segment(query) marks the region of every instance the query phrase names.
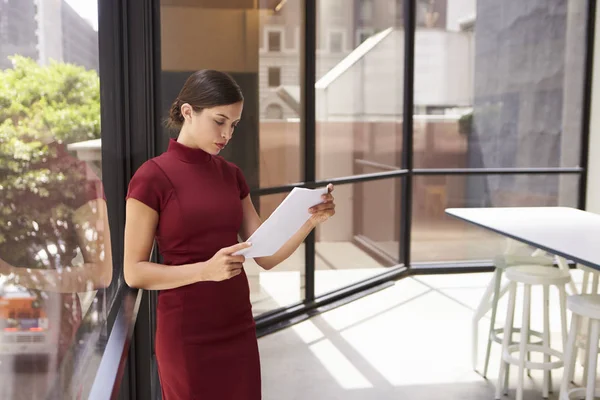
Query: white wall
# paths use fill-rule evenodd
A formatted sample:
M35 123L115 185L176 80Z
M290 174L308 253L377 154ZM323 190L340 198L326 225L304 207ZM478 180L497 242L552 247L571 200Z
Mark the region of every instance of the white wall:
M460 31L460 21L465 18L475 15L476 9L476 0L452 0L447 3L447 8L446 29L450 31Z
M593 63L594 67L592 85L592 97L590 123L590 135L588 159L588 165L586 210L600 214L600 13L596 13L596 25L594 47L594 59Z

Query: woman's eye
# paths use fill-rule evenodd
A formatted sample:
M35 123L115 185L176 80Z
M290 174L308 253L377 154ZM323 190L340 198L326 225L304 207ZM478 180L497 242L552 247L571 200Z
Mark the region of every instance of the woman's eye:
M224 125L224 122L220 121L215 121L217 125L221 125L220 126Z

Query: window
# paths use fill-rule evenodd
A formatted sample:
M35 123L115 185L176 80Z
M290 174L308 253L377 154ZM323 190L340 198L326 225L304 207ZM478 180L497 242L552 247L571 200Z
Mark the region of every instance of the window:
M32 399L77 397L62 390L82 384L81 377L87 366L79 361L97 346L98 337L107 332L105 324L120 284L120 271L113 267L107 205L101 171L100 86L98 72L98 32L87 19L71 9L66 2L44 1L42 12L30 1L11 1L12 6L1 7L0 31L9 33L0 37L0 50L10 49L10 54L0 51L0 97L3 111L0 116L0 209L13 211L0 215L0 353L3 368L0 398L20 397ZM44 125L35 122L43 115ZM65 31L71 32L68 38L62 35ZM19 347L9 344L21 341Z
M374 6L373 1L374 0L362 0L361 4L360 5L360 17L362 21L371 21L373 17Z
M343 10L344 0L332 0L327 3L330 5L330 9L331 15L335 16L339 16L342 14Z
M163 54L170 54L161 65L161 104L172 104L185 81L196 69L213 67L215 62L225 68L240 85L245 99L242 117L231 146L224 149L221 155L241 168L251 189L274 187L301 181L303 174L302 117L299 113L300 95L303 82L301 46L304 34L302 1L257 1L261 11L245 13L246 23L240 25L240 10L230 7L231 1L188 1L190 13L181 14L172 4L173 0L161 0L161 45ZM303 248L298 250L281 267L286 271L295 271L282 281L279 270L265 271L249 259L245 265L254 313L259 315L304 299L304 284L293 274L305 275ZM283 192L266 196L252 196L259 215L268 217L286 196ZM205 57L206 54L221 54L224 45L229 52L240 56L224 57ZM258 70L249 69L246 61L250 58L257 61ZM164 130L161 139L165 149L170 135ZM271 11L281 3L280 10L276 15L266 10L268 4ZM182 28L190 41L180 41ZM262 40L239 40L239 37L257 37ZM162 109L161 119L168 116L168 107ZM238 34L230 35L233 25ZM219 35L219 42L213 39Z
M374 30L372 29L360 29L357 31L357 35L356 39L357 41L356 45L358 46L374 34Z
M339 53L343 52L343 32L330 32L330 36L329 37L330 41L329 45L330 49L330 52L335 53Z
M283 119L283 107L278 104L270 104L267 106L266 113L266 119Z
M271 87L277 87L281 85L281 68L279 67L269 67L268 70L268 86Z
M268 50L271 52L281 52L282 40L281 36L282 36L281 32L275 31L272 31L268 32Z
M404 26L404 21L403 15L404 11L404 0L389 0L388 6L388 10L390 17L390 23L394 24L394 26L399 28Z

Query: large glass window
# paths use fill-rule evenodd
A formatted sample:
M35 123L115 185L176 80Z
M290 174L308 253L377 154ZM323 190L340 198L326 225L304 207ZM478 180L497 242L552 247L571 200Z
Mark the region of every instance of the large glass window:
M94 351L100 337L106 335L104 324L120 283L118 270L113 273L111 242L107 209L102 182L101 159L100 93L98 71L98 42L96 6L94 2L13 0L0 2L0 348L0 399L38 399L71 397L80 391L88 366L99 361Z
M587 12L587 1L552 1L536 2L536 7L524 7L522 3L511 1L463 0L438 0L419 7L424 23L417 26L415 39L414 142L415 168L489 168L574 167L579 165L584 85L585 40Z
M413 181L411 255L411 263L451 263L474 262L479 265L488 262L505 251L507 238L458 220L445 214L445 208L476 207L517 207L558 206L577 207L577 189L580 181L578 175L524 175L455 176L416 176Z
M578 167L580 160L584 83L585 37L588 5L586 1L549 1L536 3L536 7L524 7L517 1L476 1L442 0L419 5L415 42L413 151L414 167L418 169L466 169L467 174L460 176L437 175L417 176L413 179L411 253L413 262L453 262L489 260L504 249L502 238L459 223L444 215L445 207L578 206L578 175L559 175L561 167ZM488 168L556 168L555 175L520 174L513 175L475 174L475 170Z
M396 25L395 13L400 11L402 3L390 5L388 1L358 1L356 7L345 7L341 14L333 13L335 2L328 0L317 1L317 39L322 42L329 39L329 46L317 53L316 100L317 158L317 180L388 170L398 167L401 163L402 143L402 82L403 78L404 36L403 29ZM338 46L332 38L334 32L344 39L345 46ZM360 17L363 10L371 10L368 22ZM374 169L365 170L365 162L372 165Z
M413 113L412 128L405 126L404 103L406 98L405 55L406 28L405 1L396 0L356 0L352 4L337 0L316 1L315 104L315 126L301 124L301 65L314 54L303 54L303 1L236 1L220 8L213 2L161 0L162 58L161 91L164 115L190 72L209 67L231 73L242 86L246 99L243 121L235 135L234 145L222 155L240 165L254 193L252 199L264 220L287 194L274 187L305 181L312 157L304 158L305 135L315 132L314 169L316 182L344 178L336 188L337 215L315 231L315 254L306 254L303 246L283 265L267 273L250 262L247 267L256 315L303 300L306 292L318 296L407 263L486 262L502 249L501 241L491 235L478 246L470 239L482 233L453 222L443 214L446 207L526 205L577 205L580 181L577 170L581 147L582 111L587 3L550 1L533 8L522 7L520 2L483 0L416 0L413 18L415 24ZM315 268L315 279L307 278L306 264ZM407 138L413 139L411 148L404 148ZM550 168L542 173L527 168Z
M403 4L384 1L359 1L335 14L335 1L321 0L317 2L317 38L322 41L329 37L330 46L317 53L316 100L316 176L319 180L399 171L402 160L402 93L404 44L404 31L397 23L396 13L401 11ZM315 279L315 295L320 295L370 277L400 263L400 228L401 178L395 178L340 185L335 188L336 215L316 231ZM332 33L339 34L346 46L333 46Z
M334 193L336 200L336 213L334 217L318 227L316 232L315 265L315 292L317 296L339 289L384 272L389 268L399 264L399 228L401 197L401 178L389 179L356 183L338 186Z
M251 189L268 188L302 181L300 100L301 64L302 1L277 2L262 0L257 2L247 1L223 2L186 1L182 2L161 0L161 46L162 66L161 77L163 116L167 116L170 107L188 76L196 70L217 69L231 74L241 87L245 98L242 118L231 143L220 155L241 167ZM304 253L300 250L275 271L265 271L248 260L247 268L255 314L303 300ZM267 218L286 195L252 196L257 209L263 218ZM278 287L279 277L293 288L280 296L282 286ZM174 135L165 130L162 139L163 145L159 152L164 151L169 137Z

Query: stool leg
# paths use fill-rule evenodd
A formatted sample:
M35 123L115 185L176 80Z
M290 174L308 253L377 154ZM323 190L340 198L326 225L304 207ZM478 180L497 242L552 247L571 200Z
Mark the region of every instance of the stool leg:
M562 339L563 349L566 345L568 335L567 326L567 301L566 290L564 286L560 286L559 289L560 313L561 311L561 327Z
M564 373L560 390L560 399L567 398L567 393L569 389L569 384L573 381L577 355L576 339L577 339L579 328L579 321L580 317L576 314L572 313L571 325L567 343L563 350Z
M557 257L557 261L558 263L559 269L570 272L570 268L566 260L562 257ZM574 295L578 294L575 284L572 278L571 278L568 284L568 286L572 295Z
M543 330L543 346L550 349L550 335L549 312L549 285L543 285L543 321L544 325ZM543 370L543 397L548 398L550 390L551 384L550 370ZM550 356L545 354L544 355L544 362L550 362Z
M590 319L591 331L590 336L589 334L587 343L588 353L587 377L586 394L586 400L594 400L595 392L596 371L598 354L598 344L600 333L600 321L595 319Z
M587 387L588 381L588 375L589 357L590 353L589 348L591 333L592 324L593 320L587 318L587 325L585 333L585 341L586 345L584 361L583 368L583 377L581 387Z
M477 369L478 355L478 338L479 322L481 318L485 315L490 305L490 297L494 290L495 278L495 273L492 279L491 279L481 300L473 316L472 323L472 366L475 371Z
M491 336L495 326L497 312L497 308L499 300L502 275L503 270L497 267L494 273L495 280L495 284L493 298L492 303L492 313L490 322L490 326L487 340L487 344L485 360L483 374L484 377L487 377L490 356L492 343Z
M588 287L589 283L590 273L589 271L585 271L583 277L582 287L581 294L585 294L588 293Z
M529 330L530 309L531 303L531 285L525 283L523 312L522 321L522 333L519 345L519 370L517 391L516 400L523 400L524 381L526 356L528 342Z
M527 332L528 332L526 336L525 337L523 332L522 331L521 340L525 340L527 344L531 343L529 332L531 331L531 318L528 319ZM525 290L529 291L529 297L531 300L531 287L530 285L526 285ZM531 360L531 352L527 351L527 361L530 362ZM527 368L527 376L531 378L531 370ZM531 314L531 301L529 304L529 308L528 312L530 316Z
M514 317L516 305L516 291L518 287L515 282L515 301L512 306L511 313L511 321L510 328L508 332L509 338L508 342L510 346L515 343L513 339L515 330L514 325ZM507 362L506 366L506 370L504 382L504 387L503 391L504 395L508 395L509 387L510 374L511 364ZM505 336L506 334L505 330L504 332Z
M502 398L503 389L506 390L506 386L507 376L509 375L508 364L504 359L504 352L508 347L512 339L512 329L515 311L516 293L516 283L510 283L510 291L504 330L502 347L500 360L501 360L498 378L496 388L495 399L498 400Z

